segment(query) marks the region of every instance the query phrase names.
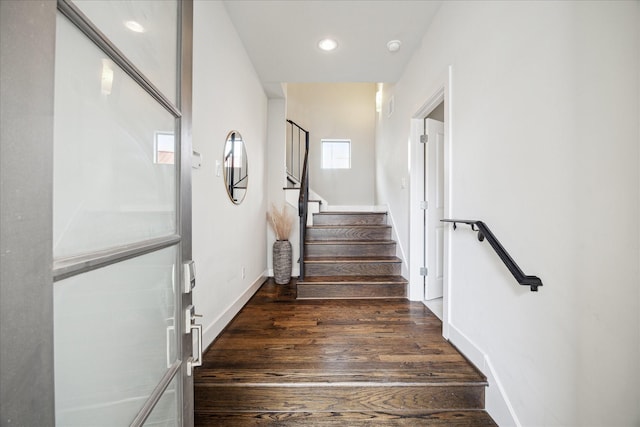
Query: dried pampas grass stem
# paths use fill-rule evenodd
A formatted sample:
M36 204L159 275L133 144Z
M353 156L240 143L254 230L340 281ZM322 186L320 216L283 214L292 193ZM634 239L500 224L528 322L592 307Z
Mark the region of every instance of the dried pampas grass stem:
M292 230L294 218L292 214L287 209L286 203L285 205L284 203L281 209L277 208L272 204L267 216L268 221L274 231L277 240L288 240Z

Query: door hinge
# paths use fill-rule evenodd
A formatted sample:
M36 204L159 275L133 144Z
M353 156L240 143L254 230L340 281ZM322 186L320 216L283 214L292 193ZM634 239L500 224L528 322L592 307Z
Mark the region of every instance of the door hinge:
M421 267L420 270L420 275L423 276L427 276L428 274L428 268L426 267Z
M427 210L428 208L428 201L420 201L420 209Z
M428 142L428 135L421 135L420 138L420 143L424 143L423 144Z

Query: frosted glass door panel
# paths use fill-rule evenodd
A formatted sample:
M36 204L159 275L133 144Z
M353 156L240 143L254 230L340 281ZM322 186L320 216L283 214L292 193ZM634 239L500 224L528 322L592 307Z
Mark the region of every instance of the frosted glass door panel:
M178 391L176 377L174 379L165 391L144 424L145 426L162 427L175 427L180 425L178 415L178 407L181 403L178 397Z
M109 0L74 0L73 2L123 53L165 96L175 104L176 95L177 61L177 29L178 3L174 0L150 1L142 0L121 0L117 1Z
M57 27L55 85L54 146L54 256L60 258L172 234L176 232L176 167L173 156L175 149L175 118L140 87L64 17L59 14Z
M114 426L129 425L173 362L177 361L176 298L175 272L176 248L171 247L60 281L54 284L54 331L56 424L60 426Z

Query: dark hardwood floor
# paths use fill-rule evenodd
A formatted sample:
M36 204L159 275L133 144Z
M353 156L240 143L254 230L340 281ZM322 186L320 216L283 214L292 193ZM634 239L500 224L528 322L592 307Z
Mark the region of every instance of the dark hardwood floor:
M494 422L484 410L484 390L487 384L484 376L441 336L441 322L423 304L402 299L376 300L296 300L296 284L277 285L269 279L205 353L202 367L195 371L195 417L197 426L251 426L255 425L304 426L324 425L343 426L403 426L426 425L449 426L495 426Z

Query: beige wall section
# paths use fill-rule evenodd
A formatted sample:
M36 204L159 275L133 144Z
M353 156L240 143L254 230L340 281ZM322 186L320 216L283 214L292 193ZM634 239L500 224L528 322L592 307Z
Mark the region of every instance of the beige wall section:
M267 120L267 99L252 65L221 1L194 1L193 99L193 148L202 154L202 168L193 170L193 256L196 263L197 283L194 292L194 302L197 312L203 314L204 344L208 345L242 305L266 271L266 238L267 174L266 170ZM240 205L233 204L227 196L223 176L216 176L216 160L221 162L226 135L231 130L237 130L242 134L247 150L249 177L247 195Z
M451 272L449 299L452 342L459 346L474 347L482 357L471 357L483 370L491 369L498 380L487 388L487 406L500 425L551 426L631 426L640 424L639 249L639 81L638 2L455 2L444 2L400 80L394 86L385 86L383 106L393 95L396 109L391 119L382 113L377 148L377 201L391 205L402 241L408 241L408 194L399 190L398 181L408 174L406 141L409 137L410 119L447 79L448 66L452 66L450 99L451 151L451 217L485 220L524 271L541 277L545 285L536 294L517 284L486 243L479 243L467 226L449 232ZM502 388L510 410L503 411L494 395Z
M287 90L287 118L291 119L310 132L310 185L313 190L328 201L330 205L374 205L375 131L375 122L376 118L375 103L376 83L289 83ZM351 157L351 169L321 170L321 139L343 139L351 139L352 150Z

